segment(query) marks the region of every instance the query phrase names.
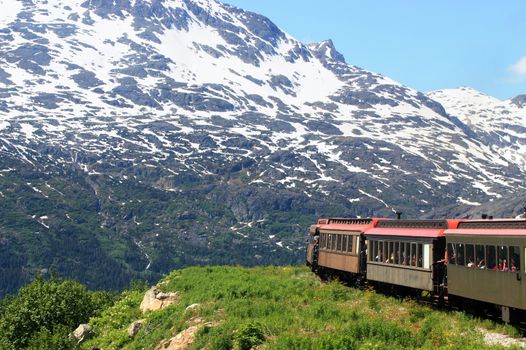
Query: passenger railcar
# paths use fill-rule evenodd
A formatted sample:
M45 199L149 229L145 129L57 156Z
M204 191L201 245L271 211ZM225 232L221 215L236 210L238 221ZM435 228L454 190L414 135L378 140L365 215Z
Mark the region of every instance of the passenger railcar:
M526 260L526 220L497 220L473 220L460 222L457 229L450 229L445 232L448 258L447 271L447 287L450 300L459 304L467 304L461 298L497 306L494 310L500 311L500 315L505 322L515 321L519 318L524 318L524 310L526 310L526 277L525 272Z
M310 227L310 239L307 251L307 264L316 272L322 274L333 274L345 280L363 282L389 290L418 292L429 291L432 297L470 311L482 310L486 314L500 317L507 322L526 321L526 219L439 220L345 219L321 219Z
M378 222L377 226L364 232L368 245L367 268L367 280L376 282L404 287L441 293L440 286L444 278L445 269L441 268L440 261L444 259L445 245L444 231L457 225L457 221L451 220L388 220Z
M380 220L376 218L358 219L327 218L329 219L319 219L317 224L311 226L309 230L310 239L307 249L307 264L313 271L320 272L329 270L347 279L358 278L362 278L365 272L366 261L366 245L363 233L368 229L375 226ZM346 276L341 273L348 273Z

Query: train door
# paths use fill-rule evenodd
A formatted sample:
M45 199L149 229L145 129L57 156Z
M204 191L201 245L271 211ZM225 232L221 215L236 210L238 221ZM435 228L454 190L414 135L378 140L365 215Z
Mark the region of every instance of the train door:
M319 257L320 239L320 234L318 229L316 229L311 241L312 248L311 257L311 268L313 271L317 270L319 261Z
M433 273L433 283L436 295L440 296L439 297L439 301L442 302L446 294L447 288L447 262L446 241L446 237L440 237L433 241L433 250L432 265Z
M359 269L360 273L364 275L365 276L367 269L367 265L368 245L368 241L365 237L363 233L356 237L359 243L359 254L359 262L360 266Z

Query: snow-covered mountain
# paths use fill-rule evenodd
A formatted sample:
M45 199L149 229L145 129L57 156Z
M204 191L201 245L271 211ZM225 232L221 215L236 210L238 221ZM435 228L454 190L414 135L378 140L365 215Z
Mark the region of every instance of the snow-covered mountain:
M472 206L525 189L524 148L520 158L495 150L492 140L481 134L461 116L449 113L436 100L386 77L348 64L330 40L308 45L295 40L265 17L212 0L109 0L65 1L10 0L0 15L0 153L0 194L17 212L1 223L0 243L12 248L23 239L14 240L13 222L22 221L45 237L65 231L63 225L90 225L97 239L92 248L123 264L128 271L166 271L178 266L194 263L254 263L297 260L303 253L303 226L317 215L390 215L398 209L412 216L428 214L438 207L465 205ZM85 218L78 201L71 203L66 193L81 194L90 204L83 209L94 215ZM42 268L52 264L42 259L25 263ZM234 247L243 247L242 254L223 254Z
M491 145L494 152L511 163L517 164L526 170L526 95L520 95L508 100L503 101L468 87L462 87L455 89L438 90L428 94L429 97L441 103L448 114L457 117L478 135L476 136L487 144Z

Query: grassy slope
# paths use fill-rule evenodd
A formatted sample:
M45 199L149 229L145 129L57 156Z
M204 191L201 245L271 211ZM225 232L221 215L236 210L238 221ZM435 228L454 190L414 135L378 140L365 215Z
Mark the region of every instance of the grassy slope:
M196 267L175 271L165 278L161 288L165 291L178 291L181 296L181 302L162 310L141 315L138 308L144 292L140 291L125 292L117 304L104 312L102 316L91 321L97 336L83 345L86 350L96 345L103 349L152 349L163 339L169 338L188 327L198 318L216 325L202 328L197 335L193 348L221 349L240 348L244 344L257 344L261 334L265 337L258 349L390 349L422 348L479 349L490 348L483 344L482 337L477 328L498 328L504 332L513 333L514 329L485 321L475 320L462 313L435 311L412 301L402 301L375 293L346 287L336 282L322 283L304 267L260 267L256 268L224 267ZM133 340L127 334L126 329L133 321L143 318L148 321ZM185 308L194 303L202 304L200 308L185 312Z

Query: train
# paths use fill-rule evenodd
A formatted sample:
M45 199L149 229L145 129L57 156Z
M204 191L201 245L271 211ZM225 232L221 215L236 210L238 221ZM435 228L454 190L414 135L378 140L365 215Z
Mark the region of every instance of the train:
M314 273L324 277L335 277L360 287L370 286L389 293L424 295L438 305L479 312L499 318L508 323L519 323L526 320L526 219L496 219L486 216L482 219L408 220L399 218L321 218L309 227L306 259L306 263Z

